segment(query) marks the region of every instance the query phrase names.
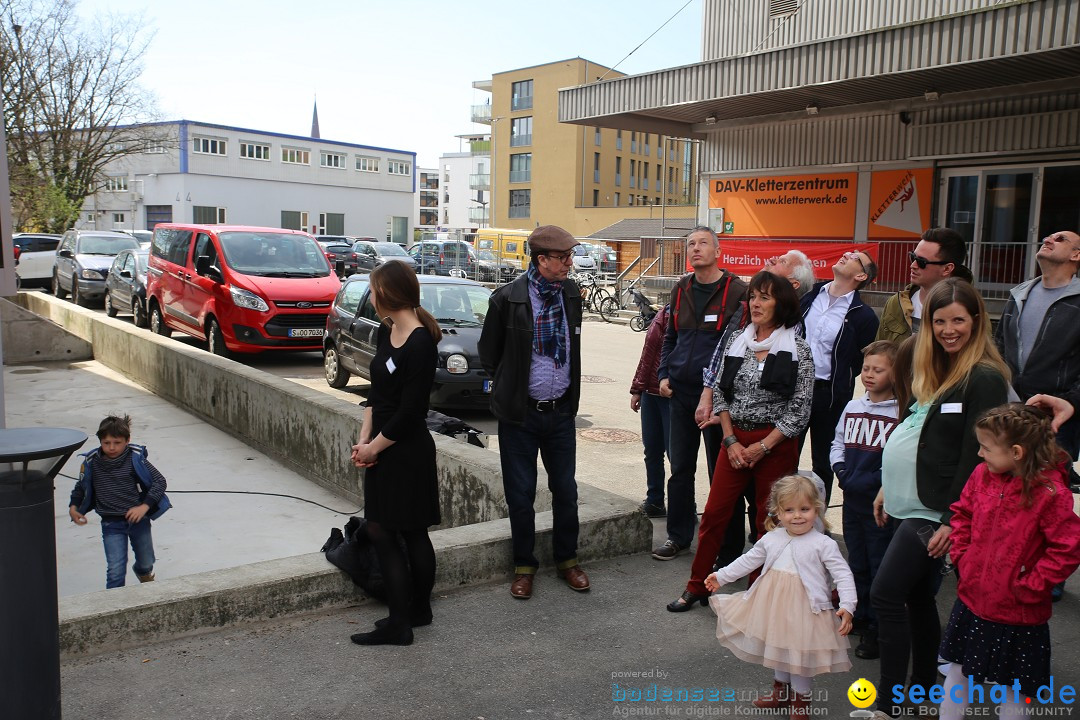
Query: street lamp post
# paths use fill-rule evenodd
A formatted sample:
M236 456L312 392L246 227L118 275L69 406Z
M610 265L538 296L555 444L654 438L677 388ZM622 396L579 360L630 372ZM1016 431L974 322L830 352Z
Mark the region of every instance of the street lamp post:
M0 595L0 701L7 717L29 720L52 720L61 718L59 656L57 576L53 480L70 455L87 441L86 433L73 429L33 427L0 430Z

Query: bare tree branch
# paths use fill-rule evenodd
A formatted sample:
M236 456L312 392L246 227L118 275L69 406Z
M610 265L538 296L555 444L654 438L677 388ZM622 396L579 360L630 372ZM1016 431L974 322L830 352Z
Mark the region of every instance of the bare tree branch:
M157 120L153 95L139 85L144 55L153 37L142 15L108 15L91 22L82 21L75 13L75 0L0 0L0 67L9 158L13 178L12 195L17 217L55 231L66 229L75 223L84 201L104 179L103 169L114 160L142 152L154 145L167 146L176 143L163 127L145 124Z

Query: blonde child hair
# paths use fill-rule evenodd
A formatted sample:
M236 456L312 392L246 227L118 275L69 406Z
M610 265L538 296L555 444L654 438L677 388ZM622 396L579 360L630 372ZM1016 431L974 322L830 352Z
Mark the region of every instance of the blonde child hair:
M789 475L780 478L772 486L768 503L768 515L765 522L765 530L770 531L779 526L777 519L779 509L786 501L796 498L804 497L813 504L827 532L831 529L825 517L826 508L824 500L819 493L814 483L810 478L799 475Z
M975 423L975 427L991 434L1004 446L1018 445L1024 449L1023 457L1016 461L1017 466L1014 475L1022 480L1021 495L1025 506L1030 507L1032 503L1032 492L1036 486L1045 486L1052 494L1054 490L1053 484L1044 480L1044 471L1065 462L1071 462L1071 458L1057 443L1050 417L1041 411L1020 403L1010 403L987 410Z

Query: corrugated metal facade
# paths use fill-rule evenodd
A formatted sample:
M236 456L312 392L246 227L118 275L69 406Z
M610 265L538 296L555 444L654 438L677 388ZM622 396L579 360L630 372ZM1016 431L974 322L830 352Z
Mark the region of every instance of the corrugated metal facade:
M1080 149L1080 90L1032 97L967 103L949 107L936 107L906 114L911 123L903 123L900 112L885 112L875 115L801 119L783 122L751 124L710 132L702 146L701 173L736 172L782 168L892 162L934 158Z
M702 62L825 40L900 25L912 24L934 18L991 8L1015 3L1009 0L906 0L901 2L886 0L802 0L796 13L775 18L770 17L769 0L703 0Z
M1010 3L992 11L971 13L834 40L774 50L767 55L714 61L635 76L560 91L559 119L564 122L583 122L593 118L631 113L660 118L672 123L673 136L680 122L688 126L703 121L702 104L706 103L717 119L766 115L793 110L793 105L814 103L822 107L856 105L888 97L921 97L924 91L955 92L994 85L1021 85L1037 80L1074 74L1080 35L1080 4L1074 0L1039 0L1035 2Z

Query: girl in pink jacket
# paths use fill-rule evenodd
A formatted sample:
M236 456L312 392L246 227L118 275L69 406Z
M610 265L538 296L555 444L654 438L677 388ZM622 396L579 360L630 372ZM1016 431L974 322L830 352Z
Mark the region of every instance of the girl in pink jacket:
M1049 418L1034 408L1014 403L992 409L976 422L975 431L983 461L977 466L952 508L950 557L958 572L958 595L943 637L940 654L953 665L946 676L940 718L954 720L966 714L968 676L976 683L994 683L1006 686L1007 706L1001 707L1000 717L1021 717L1030 698L1050 679L1050 638L1048 621L1052 613L1050 589L1064 580L1080 565L1080 520L1073 511L1073 499L1066 483L1068 457L1056 442Z

